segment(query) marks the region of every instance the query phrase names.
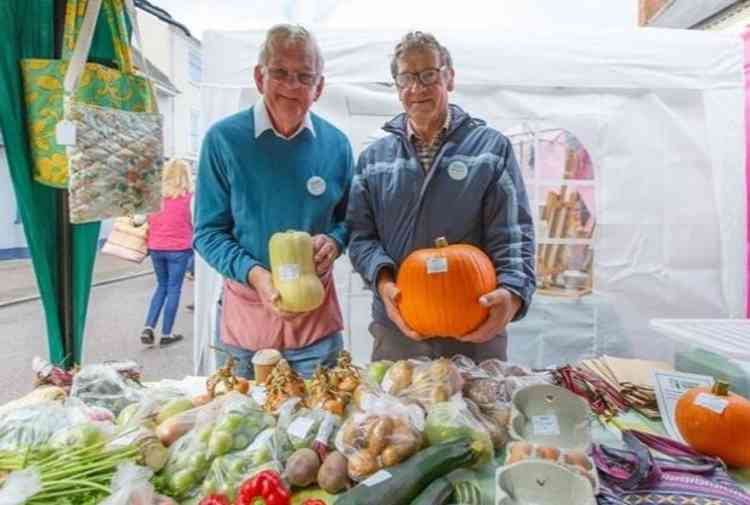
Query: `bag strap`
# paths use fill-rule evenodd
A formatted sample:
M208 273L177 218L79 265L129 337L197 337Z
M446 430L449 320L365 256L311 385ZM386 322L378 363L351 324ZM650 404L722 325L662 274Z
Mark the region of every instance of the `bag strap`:
M115 58L120 65L120 71L129 75L134 75L133 59L130 42L129 34L125 20L125 11L121 0L104 0L103 8L106 19L112 33L112 41Z
M63 85L65 98L72 97L75 93L80 77L83 72L90 50L98 17L103 1L111 0L88 0L85 15L65 77ZM158 105L152 85L152 80L148 66L143 55L143 46L135 8L132 0L125 0L125 4L141 49L140 55L142 66L150 92L153 112L158 112ZM115 53L123 55L125 51L129 52L130 46L126 39L122 42L122 37L118 36L119 30L116 26L111 26ZM117 44L127 44L127 46L118 48ZM123 72L127 73L128 69L124 67Z

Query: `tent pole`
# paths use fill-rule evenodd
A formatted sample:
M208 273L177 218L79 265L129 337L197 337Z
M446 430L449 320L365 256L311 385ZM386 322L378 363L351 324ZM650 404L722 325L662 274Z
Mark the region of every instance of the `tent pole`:
M63 361L60 365L66 369L72 368L74 364L74 338L73 317L74 313L73 280L73 267L72 226L69 219L68 190L59 190L58 195L58 233L60 249L58 257L58 296L59 318L61 329L63 352ZM67 0L55 0L55 58L60 58L62 50L65 12Z

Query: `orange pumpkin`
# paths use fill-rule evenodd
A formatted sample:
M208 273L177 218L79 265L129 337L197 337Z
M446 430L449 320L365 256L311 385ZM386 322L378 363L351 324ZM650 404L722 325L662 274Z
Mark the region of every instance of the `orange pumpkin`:
M476 247L464 244L449 245L444 237L436 239L436 248L423 249L412 252L400 266L397 278L397 286L401 293L398 304L401 315L408 326L422 335L432 337L460 337L474 330L488 318L488 310L480 305L478 301L481 296L495 289L497 284L494 266L486 254Z
M689 445L701 453L721 458L727 465L737 467L750 467L750 401L729 391L729 384L719 380L712 388L701 387L692 389L683 394L677 402L675 413L675 420L680 432Z

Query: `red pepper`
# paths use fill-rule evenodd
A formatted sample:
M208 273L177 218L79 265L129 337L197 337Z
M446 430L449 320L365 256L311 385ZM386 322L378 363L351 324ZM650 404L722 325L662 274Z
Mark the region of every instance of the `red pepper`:
M238 495L235 501L235 505L290 505L291 501L291 496L281 479L278 473L271 470L266 470L259 473L250 479L246 480L240 487Z
M231 505L229 498L224 495L218 494L213 494L205 497L200 501L199 505Z
M319 499L308 499L304 501L302 505L327 505L325 502Z

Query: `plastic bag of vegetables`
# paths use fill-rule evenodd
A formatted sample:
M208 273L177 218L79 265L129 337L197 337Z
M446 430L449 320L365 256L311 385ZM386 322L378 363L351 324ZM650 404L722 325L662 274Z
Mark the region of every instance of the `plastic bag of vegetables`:
M86 404L105 408L109 410L116 416L129 404L137 402L142 398L145 388L137 382L120 374L115 367L101 364L84 366L74 377L71 392L71 397L79 398Z
M163 491L168 495L180 500L196 495L203 479L209 470L212 460L209 454L209 443L214 427L214 421L200 423L170 446L166 465L157 477L157 490Z
M155 432L163 444L168 447L199 424L203 424L214 421L222 412L224 402L232 396L228 395L226 396L221 396L204 405L187 410L171 416L160 423L156 428ZM125 425L129 425L128 421Z
M294 450L305 448L312 448L319 431L324 420L328 417L327 412L321 409L309 409L304 407L294 410L289 404L282 406L279 416L278 426L285 431Z
M210 404L195 410L199 412L193 414L195 422L194 428L170 446L168 460L161 473L163 484L169 495L182 499L196 494L214 459L233 450L245 449L260 431L273 424L273 418L263 412L253 400L239 393L229 393L218 405L219 409L217 415L215 408L209 409Z
M263 430L274 425L274 418L268 414L251 398L241 394L233 393L228 396L223 405L222 412L216 420L208 445L209 457L221 456L232 451L244 450L256 437Z
M492 461L494 454L493 442L486 428L471 411L466 402L461 398L457 398L450 401L434 403L427 416L424 433L430 445L434 445L465 438L470 438L474 443L475 450L479 453L476 465L481 465Z
M56 432L69 427L73 424L68 410L57 402L47 402L16 409L0 416L0 452L17 452L23 450L45 446Z
M239 451L215 459L212 464L210 470L204 479L201 488L202 497L217 494L226 495L233 503L237 495L237 492L242 482L265 470L272 470L282 474L283 466L276 461L269 461L256 465L245 451Z
M427 410L436 402L446 401L461 391L463 386L463 379L457 367L448 358L441 358L433 361L426 359L412 359L399 361L389 368L381 383L383 392L416 402Z
M153 474L152 470L128 462L120 465L114 475L110 486L113 493L99 505L130 505L137 504L153 505L155 501L155 492L153 486L149 481Z
M116 423L122 430L138 426L154 429L160 424L171 417L193 408L194 406L190 398L186 397L182 392L174 388L164 387L146 388L142 397L138 402L130 404L121 411L117 417Z
M396 397L385 395L370 403L368 411L356 413L347 419L336 436L336 449L348 458L347 466L349 477L355 481L361 481L382 468L393 466L407 459L421 448L423 440L421 430L424 425L423 412L417 407L402 404Z

